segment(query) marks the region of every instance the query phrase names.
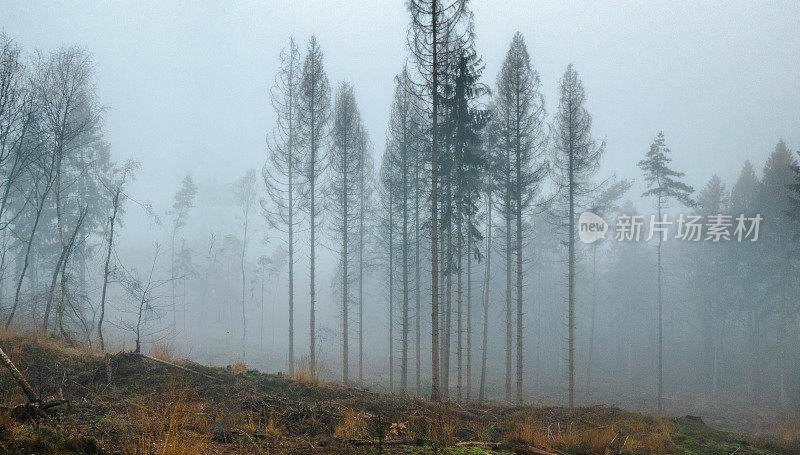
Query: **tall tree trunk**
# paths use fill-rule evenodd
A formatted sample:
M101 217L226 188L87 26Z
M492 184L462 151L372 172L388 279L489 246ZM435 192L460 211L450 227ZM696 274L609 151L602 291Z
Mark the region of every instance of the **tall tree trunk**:
M516 397L517 403L523 403L523 298L523 279L522 256L522 238L523 234L521 200L521 195L517 188L516 228L516 290L517 294L516 298L517 302L516 307L517 312L516 319L516 352L517 356L516 375ZM519 154L518 158L517 180L521 181L521 173L519 167Z
M457 274L458 272L457 281L457 400L462 402L463 396L462 383L463 369L462 371L463 361L463 345L462 341L463 335L463 321L462 314L463 292L462 279L463 275L462 270L463 246L463 241L462 236L463 232L460 213L458 214L457 239Z
M590 328L589 347L587 367L587 395L592 396L591 382L592 364L594 345L597 298L597 273L596 258L597 242L592 245L592 292L591 315Z
M175 283L176 279L175 272L175 241L178 228L176 224L173 228L171 236L170 261L170 266L171 306L172 316L171 335L174 337L176 333L177 307L176 309Z
M104 265L103 283L101 296L100 315L98 321L98 334L100 343L101 351L105 351L105 347L102 328L105 316L105 312L108 280L110 271L110 260L113 248L114 233L115 227L115 222L118 211L119 199L121 188L118 187L115 192L113 200L112 213L111 217L109 219L109 234L108 247Z
M513 334L512 289L513 285L512 274L513 269L512 264L513 253L512 238L512 230L511 195L507 193L505 196L506 200L505 213L506 230L505 234L506 248L506 331L506 364L505 387L505 398L507 402L512 402L512 368ZM510 184L506 186L506 191L510 191Z
M345 150L342 154L343 179L342 192L342 275L342 380L345 385L349 382L349 373L348 368L349 364L348 353L349 355L348 334L348 232L348 193L347 195L348 186L346 157L347 153Z
M466 395L467 400L471 399L472 380L472 264L473 246L471 230L471 219L467 226L470 231L467 236L467 286L466 309L467 313L466 324Z
M294 228L293 217L294 213L293 196L293 163L294 157L291 152L288 163L288 240L288 302L289 312L288 343L289 373L290 377L294 377L295 373L294 334Z
M662 263L661 250L663 237L660 233L657 249L657 281L658 303L658 412L663 411L663 332L662 309ZM661 197L659 194L658 207L658 219L661 220Z
M403 192L402 196L403 204L402 210L403 214L402 227L402 265L403 287L402 324L401 385L401 394L406 396L407 392L408 360L409 314L408 251L408 178L407 151L403 152Z
M65 259L67 252L67 245L63 243L65 239L61 239L61 243L62 249L54 269L49 287L45 310L41 329L42 333L47 332L48 328L53 299L56 285L58 281L58 276L62 269L62 265Z
M358 372L359 383L363 384L363 286L364 257L364 223L365 201L365 175L363 163L360 170L359 203L359 245L358 257L359 264L358 279L359 283L358 290Z
M80 210L78 218L75 227L64 248L63 260L61 262L61 295L58 310L58 319L61 336L67 339L67 335L63 327L63 314L67 290L66 284L67 280L66 273L67 264L74 247L77 235L88 211L88 206ZM47 326L44 325L45 331Z
M491 194L487 194L487 224L486 247L486 267L483 288L483 326L482 347L481 372L478 402L483 402L485 398L486 367L488 344L488 314L490 290L491 270L492 219L492 201Z
M16 286L14 302L5 324L5 330L8 330L12 322L19 303L22 285L29 265L31 250L35 236L47 196L52 185L52 182L48 182L47 187L38 201L35 218L26 246L26 250L21 271Z
M315 323L315 303L316 299L315 286L315 244L316 240L315 235L315 209L315 178L313 177L315 170L314 168L316 159L316 147L312 146L311 168L310 197L310 345L309 364L311 375L316 375Z
M393 294L394 276L393 261L394 255L393 234L394 230L393 219L392 195L390 195L389 212L389 265L388 269L389 277L389 359L389 373L390 393L394 394L394 344L393 331L394 321Z
M246 214L244 223L243 232L242 250L240 260L241 286L241 293L242 325L242 338L241 343L242 359L246 358L246 331L247 327L246 320L246 282L245 259L247 242L248 224L247 216ZM185 313L185 301L184 303L184 315Z
M446 276L445 307L445 346L442 364L443 368L442 383L442 393L445 400L449 399L450 375L450 360L451 348L452 326L452 300L453 270L454 266L453 261L453 246L452 237L453 233L452 224L452 212L450 207L452 206L452 190L451 186L452 176L448 176L447 195L447 201L445 209L448 213L448 223L445 243L446 253L445 257L447 274Z
M438 323L439 303L438 297L439 291L438 276L439 272L438 265L438 191L438 162L439 158L438 149L438 107L439 103L438 92L438 48L439 44L438 35L438 2L431 2L431 38L432 60L431 83L432 118L431 177L431 189L430 193L431 207L431 316L432 324L431 337L432 341L431 350L431 401L440 401L439 352L439 327Z
M420 256L420 207L419 168L420 166L418 152L415 165L414 215L415 219L414 224L415 260L415 351L416 395L421 397L421 329L420 325L421 315L421 279Z
M574 408L575 382L575 185L574 172L575 168L573 147L570 142L568 173L569 206L568 263L568 359L569 403L570 408Z

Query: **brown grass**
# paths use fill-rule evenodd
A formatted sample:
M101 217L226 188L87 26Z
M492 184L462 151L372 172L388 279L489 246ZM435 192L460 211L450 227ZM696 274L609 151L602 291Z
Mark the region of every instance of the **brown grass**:
M168 362L172 362L174 357L174 346L170 343L162 342L158 342L153 345L151 351L154 358Z
M366 420L364 418L362 413L351 409L347 409L342 417L335 426L334 431L334 437L344 440L359 439L363 439L367 438L369 434Z
M241 362L237 362L231 366L234 375L244 375L248 370L248 369L247 365Z
M455 429L457 425L457 418L441 404L435 408L437 409L425 416L425 434L427 438L438 446L445 447L453 444L455 440L454 435Z
M548 421L528 416L523 421L511 426L504 438L511 441L518 441L552 451L577 451L595 454L616 453L630 454L641 453L664 454L675 448L670 435L670 422L665 419L656 419L652 421L646 421L641 416L623 415L621 416L611 416L572 423L565 423L558 421Z
M791 417L786 419L785 423L782 426L779 434L782 439L788 442L792 443L796 443L800 442L800 420L795 417Z
M131 455L188 455L208 452L211 442L209 423L204 404L183 383L173 379L163 393L133 398L129 405L126 418L128 425L120 430L124 453Z
M298 382L307 386L314 387L319 387L321 383L318 372L319 370L312 372L307 357L303 356L295 370L295 375L294 379Z

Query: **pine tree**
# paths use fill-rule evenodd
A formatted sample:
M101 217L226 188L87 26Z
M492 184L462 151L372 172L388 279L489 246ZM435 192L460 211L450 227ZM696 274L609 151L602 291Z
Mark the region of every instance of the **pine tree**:
M260 202L269 226L280 230L287 234L288 258L288 345L289 375L294 377L295 364L294 345L294 291L295 231L300 222L299 218L298 177L300 172L298 168L301 150L299 99L300 95L301 69L300 52L292 37L288 47L282 51L280 57L281 65L271 92L271 103L277 115L276 125L268 142L269 153L267 162L261 170L268 197Z
M463 318L464 288L464 255L471 257L474 253L471 247L473 239L482 237L476 226L475 219L482 190L480 177L487 167L481 140L481 131L488 117L486 111L479 109L478 100L486 90L479 82L482 71L482 63L473 49L464 47L451 63L452 95L445 100L449 153L447 169L449 176L447 184L451 191L451 203L446 218L449 232L455 230L455 264L448 262L448 284L454 268L457 275L456 295L457 381L457 400L463 399L463 344L464 322ZM452 251L453 245L449 243L448 250Z
M429 117L430 146L430 205L431 217L430 221L431 259L431 315L432 325L431 366L432 374L431 399L435 401L440 400L439 325L439 211L439 187L440 147L439 126L441 89L440 84L441 73L455 42L464 42L472 38L472 16L467 6L467 0L450 0L444 4L441 0L411 0L407 3L411 19L408 35L408 44L423 86L422 98L426 104L426 113Z
M302 144L299 165L303 179L302 193L303 205L309 218L310 246L310 341L309 367L312 374L316 374L316 326L315 322L316 286L316 251L318 222L322 207L317 202L317 191L321 184L327 162L325 144L330 113L330 87L323 65L323 54L315 36L312 36L308 45L300 82L299 111L299 133L298 137Z
M542 160L546 137L543 127L545 113L543 97L539 91L540 83L538 72L534 70L522 35L518 31L513 38L497 80L493 121L496 131L501 159L495 184L500 189L501 214L505 222L506 290L506 315L507 319L506 348L506 400L511 401L512 340L512 302L516 301L516 401L522 403L523 355L523 246L527 233L522 221L530 217L529 210L548 166ZM516 289L516 296L512 296L512 289Z
M180 189L175 194L172 208L167 214L173 217L172 231L170 241L170 278L171 292L172 314L172 332L175 333L177 312L176 301L176 292L175 287L177 280L177 272L175 260L176 255L175 244L178 232L185 226L190 212L194 206L197 189L191 176L187 174L182 181Z
M789 398L790 353L791 311L796 302L792 290L792 266L793 254L787 254L786 245L790 245L796 233L791 215L795 205L793 186L796 180L794 169L798 164L784 140L779 140L764 166L762 179L757 197L760 214L763 218L758 245L761 261L759 265L767 272L759 284L766 287L768 293L773 296L767 309L775 318L776 341L775 352L770 353L777 358L778 366L778 402L784 406Z
M372 206L374 186L374 167L372 155L372 145L363 127L359 135L358 152L359 161L356 172L356 176L358 188L358 317L358 371L359 383L363 384L364 318L364 274L366 262L365 257L367 224L372 218L374 210Z
M619 199L631 188L632 182L628 180L622 180L616 181L607 186L593 202L589 211L601 217L607 214L615 212L619 209L618 204ZM592 256L592 296L588 358L587 365L587 394L591 396L592 389L591 384L592 362L594 350L595 328L597 301L597 249L602 242L602 239L591 244Z
M604 144L597 144L591 137L591 117L584 107L585 95L582 83L570 64L560 82L560 100L551 133L553 140L553 156L552 161L555 174L555 182L559 192L561 219L565 220L563 224L568 230L567 254L568 270L568 358L569 406L574 407L575 383L575 272L576 250L575 240L576 224L576 211L593 192L597 187L590 181L599 169L599 162L604 150Z
M329 196L332 200L331 213L334 235L341 243L339 254L339 267L341 302L342 332L342 380L345 384L349 382L349 319L350 294L349 285L353 278L350 272L350 266L353 259L352 239L358 235L356 220L359 215L359 166L363 161L361 154L363 152L361 135L365 134L352 85L342 82L337 91L331 129L331 148L328 157L331 176Z
M671 200L675 200L689 207L695 206L695 202L691 198L693 188L680 181L684 174L670 168L669 165L672 160L669 155L670 151L666 146L663 133L658 134L645 158L637 164L644 172L648 190L643 193L642 197L654 197L657 210L657 220L663 220L662 213ZM665 236L661 234L658 239L657 250L657 276L658 312L658 410L663 411L663 341L662 266L662 244Z
M405 69L395 80L395 92L388 132L386 160L391 171L384 176L396 200L395 206L401 218L399 229L400 238L402 295L401 318L401 350L400 393L404 395L408 393L408 367L410 322L409 318L410 306L410 269L411 227L409 221L413 207L415 173L415 159L419 153L420 125L419 112L412 83Z

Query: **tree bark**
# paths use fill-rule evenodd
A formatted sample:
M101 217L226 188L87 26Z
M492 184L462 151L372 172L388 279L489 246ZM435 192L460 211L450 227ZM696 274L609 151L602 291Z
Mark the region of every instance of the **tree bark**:
M100 314L98 322L98 334L100 343L101 351L105 351L105 347L102 329L105 316L105 307L111 254L112 254L114 234L115 224L115 220L117 215L119 202L120 188L118 187L115 192L113 202L112 214L109 220L109 229L110 227L108 246L104 267L103 284L101 296Z
M478 402L483 402L485 398L486 367L488 344L488 312L490 291L491 269L491 255L492 233L492 199L491 194L487 194L487 225L486 248L486 267L483 288L483 326L482 347L481 372Z
M438 66L437 55L439 43L438 30L438 17L440 13L437 9L438 4L434 1L431 5L432 9L431 20L432 68L431 75L432 118L431 179L431 189L430 193L431 205L431 314L432 326L431 337L432 341L431 352L431 368L432 372L431 401L440 401L439 354L439 329L438 322L439 304L438 297L439 289L438 276L439 272L438 265L438 163L439 158L438 151L438 95Z

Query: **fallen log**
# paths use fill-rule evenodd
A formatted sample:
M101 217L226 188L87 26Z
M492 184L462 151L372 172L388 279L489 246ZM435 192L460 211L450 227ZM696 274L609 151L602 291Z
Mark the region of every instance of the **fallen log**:
M31 420L47 416L47 410L69 402L61 396L61 398L42 402L33 389L5 352L0 347L0 358L15 380L20 386L28 399L28 403L15 406L10 408L10 415L15 419L24 421ZM7 409L10 407L2 406Z
M11 360L0 347L0 358L15 380L23 390L30 403L37 403L39 399L30 385L25 379Z
M514 448L514 453L520 455L558 455L535 447L529 446L518 446Z
M222 379L217 377L212 376L174 363L163 360L144 354L138 354L144 358L149 360L169 366L180 370L186 372L204 377L213 381L222 382Z

